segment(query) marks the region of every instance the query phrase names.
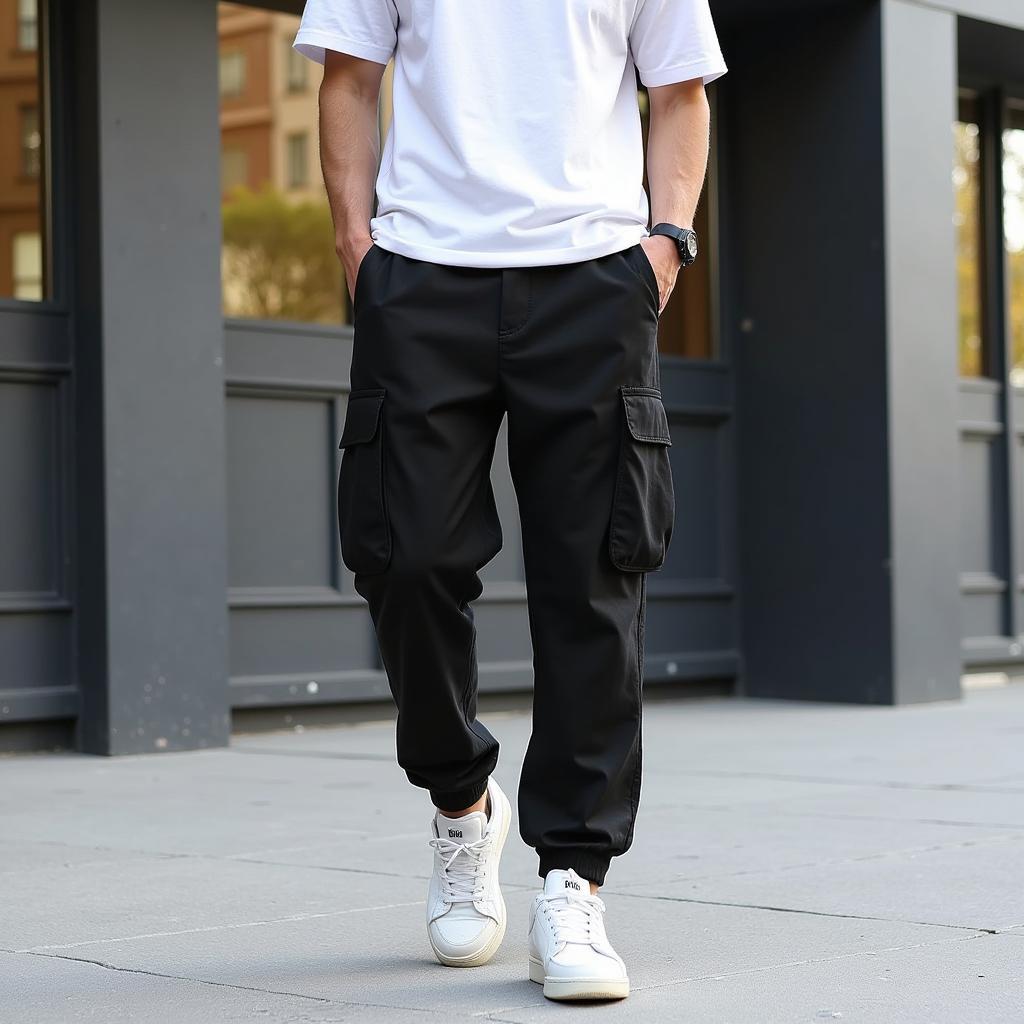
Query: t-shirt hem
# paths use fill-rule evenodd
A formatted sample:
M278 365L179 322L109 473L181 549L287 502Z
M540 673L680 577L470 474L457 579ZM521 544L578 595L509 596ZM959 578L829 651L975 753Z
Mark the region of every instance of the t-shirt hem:
M722 59L704 59L693 62L645 71L639 70L641 81L647 87L655 87L683 82L702 77L704 86L727 74L728 68Z
M300 29L295 38L293 45L297 51L313 61L321 64L325 62L325 50L331 50L374 61L385 65L390 61L393 51L385 47L364 41L357 40L335 33L309 29Z
M554 249L517 251L513 250L480 252L467 250L455 250L407 242L380 229L373 230L370 235L379 247L410 258L445 265L470 267L482 269L558 265L580 262L609 255L635 245L649 234L646 226L636 225L635 229L624 231L621 235L590 244Z

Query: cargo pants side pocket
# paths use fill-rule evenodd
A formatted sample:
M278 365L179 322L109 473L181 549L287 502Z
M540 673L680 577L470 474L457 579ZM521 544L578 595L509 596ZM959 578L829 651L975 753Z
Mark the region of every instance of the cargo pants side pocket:
M621 571L644 572L661 568L666 558L674 525L675 505L669 450L672 444L667 415L659 389L646 387L620 387L622 414L618 466L609 531L609 553L612 563Z
M358 389L350 393L340 445L343 453L338 482L338 517L342 561L354 573L370 574L383 572L389 566L392 544L385 485L386 457L384 438L384 389Z

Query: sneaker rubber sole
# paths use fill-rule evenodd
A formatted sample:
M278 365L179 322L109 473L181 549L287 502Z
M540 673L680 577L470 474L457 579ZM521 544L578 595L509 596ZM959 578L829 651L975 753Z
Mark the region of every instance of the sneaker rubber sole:
M531 956L529 964L529 975L532 982L543 985L543 993L546 998L557 1001L623 999L629 996L629 980L615 981L604 979L575 979L553 978L546 976L543 964Z

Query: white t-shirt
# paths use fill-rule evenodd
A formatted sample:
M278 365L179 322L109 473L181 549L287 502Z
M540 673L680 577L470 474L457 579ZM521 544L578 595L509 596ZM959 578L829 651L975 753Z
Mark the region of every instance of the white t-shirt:
M435 263L481 267L527 266L575 262L619 251L646 237L650 206L643 185L643 149L634 67L647 87L701 78L707 85L727 72L706 0L308 0L294 46L307 57L323 63L325 48L386 64L394 56L393 114L376 181L378 208L369 225L372 237L382 248Z

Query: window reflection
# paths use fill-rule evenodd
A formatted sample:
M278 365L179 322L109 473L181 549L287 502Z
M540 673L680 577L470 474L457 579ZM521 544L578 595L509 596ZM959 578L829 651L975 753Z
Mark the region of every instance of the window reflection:
M221 170L223 227L222 269L224 314L229 317L338 324L348 319L348 297L341 267L334 250L334 234L317 153L317 68L291 49L300 18L241 4L219 3Z
M17 7L17 48L23 51L36 51L38 47L38 13L36 0L18 0Z
M293 189L304 188L308 183L309 174L308 165L308 158L309 136L307 131L290 134L287 141L288 173L288 188Z
M247 60L245 52L237 50L221 53L219 64L219 89L222 97L238 97L245 91L247 75Z
M1008 123L1003 135L1004 232L1006 249L1008 296L1008 328L1011 342L1012 364L1010 380L1015 387L1024 387L1024 105L1011 105L1008 109Z
M39 54L39 10L36 0L0 0L0 298L38 301L46 297L44 227L44 143L41 77Z
M954 154L953 181L955 200L954 222L956 239L959 320L958 325L959 371L961 377L980 377L989 373L983 317L983 244L981 114L980 103L974 95L964 94L960 97L958 118L953 127Z

